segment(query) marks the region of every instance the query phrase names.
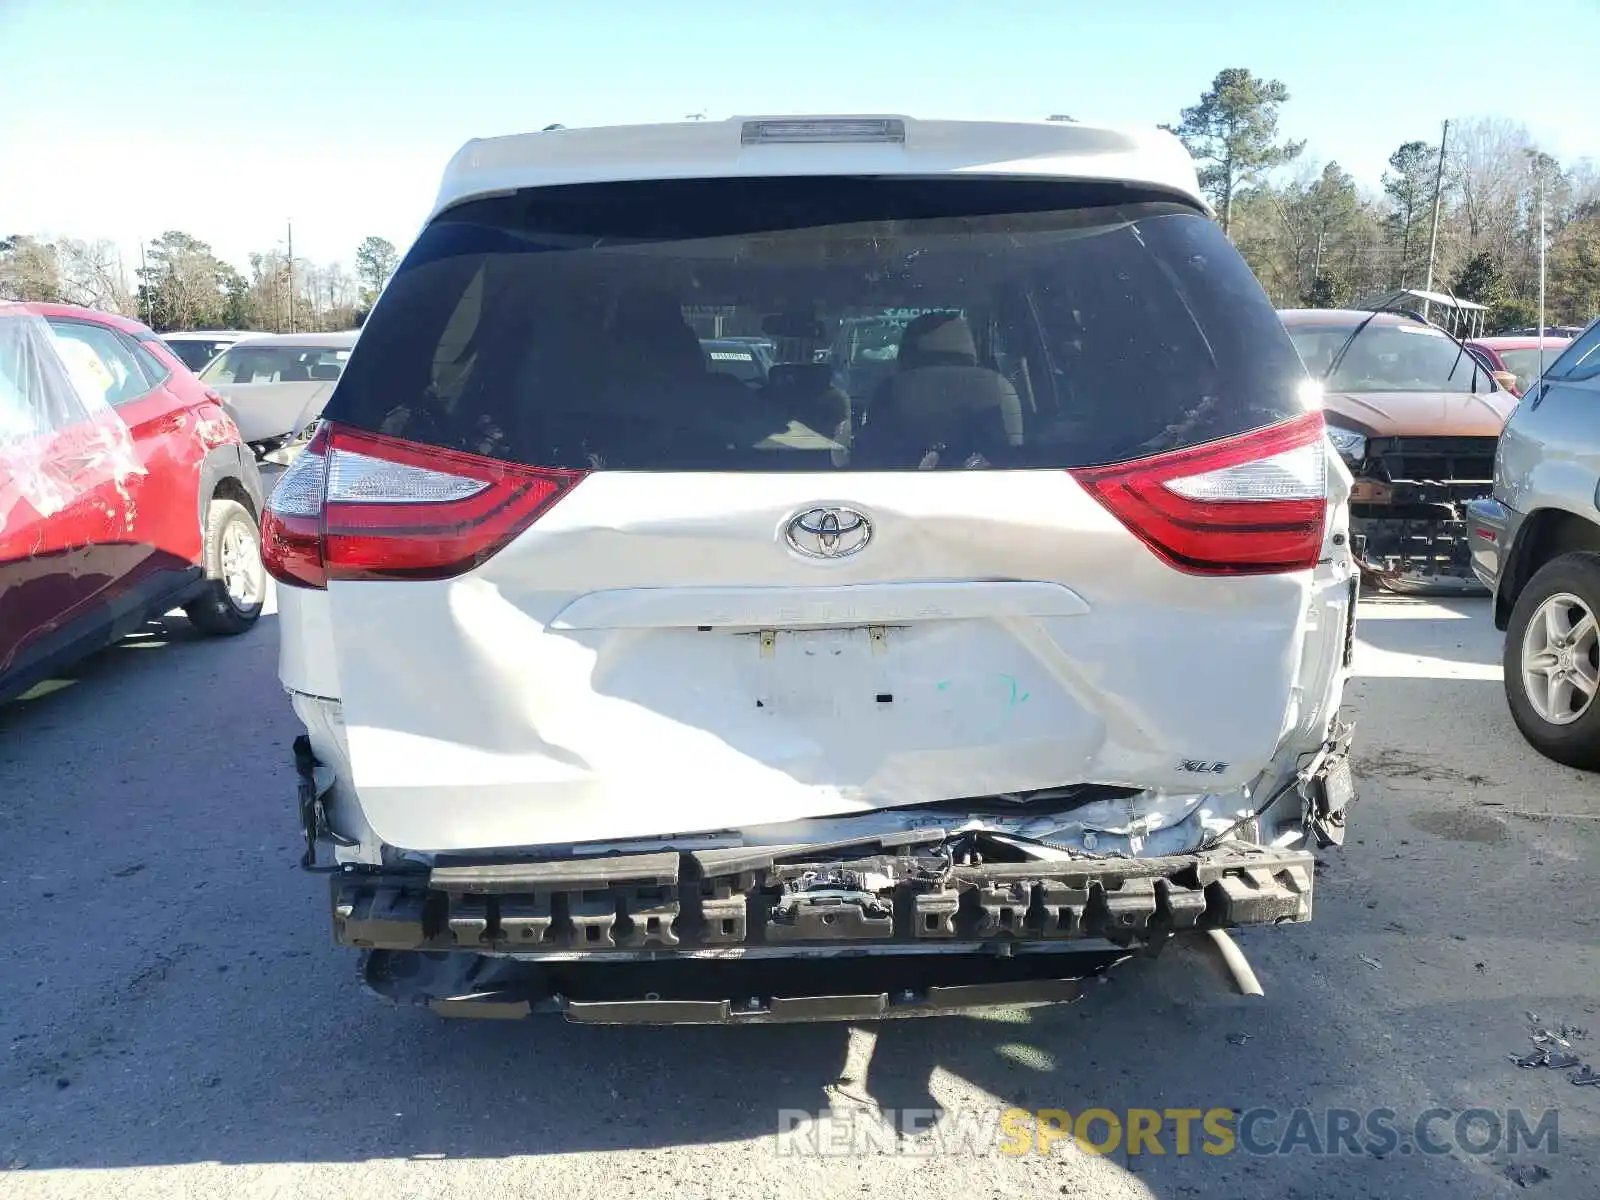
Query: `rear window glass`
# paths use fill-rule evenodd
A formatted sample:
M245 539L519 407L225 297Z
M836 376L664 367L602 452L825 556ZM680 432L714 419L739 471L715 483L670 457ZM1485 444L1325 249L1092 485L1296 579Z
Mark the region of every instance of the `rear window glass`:
M1539 348L1499 350L1498 354L1506 369L1516 374L1518 391L1525 392L1540 378L1541 365L1546 369L1555 362L1566 343L1561 342L1547 345L1541 354Z
M433 220L382 294L325 415L378 432L534 465L645 470L783 471L1076 466L1119 461L1236 434L1295 415L1305 372L1263 292L1218 227L1191 207L1110 187L1017 181L828 179L645 182L544 188L468 202Z
M290 346L253 346L236 345L212 361L199 376L204 382L215 384L333 381L339 378L349 354L347 350L324 347Z
M191 370L198 372L228 343L208 340L186 339L173 339L165 343L170 351Z
M1367 324L1343 352L1331 377L1325 374L1360 323L1360 319L1341 324L1291 325L1288 332L1310 375L1324 380L1327 390L1339 392L1486 392L1493 389L1476 358L1448 335L1421 323L1398 324L1374 321Z
M1581 381L1593 379L1600 375L1600 320L1597 320L1564 349L1557 360L1547 368L1546 378L1570 381Z
M760 347L747 343L712 340L702 340L700 344L705 354L709 368L712 372L724 374L741 381L753 384L766 382L768 364Z

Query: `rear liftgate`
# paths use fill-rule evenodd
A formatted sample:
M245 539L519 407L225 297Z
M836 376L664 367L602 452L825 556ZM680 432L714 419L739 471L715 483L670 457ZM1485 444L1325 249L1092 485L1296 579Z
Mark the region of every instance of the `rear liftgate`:
M591 1023L740 1023L917 1016L999 1005L1053 1003L1077 998L1081 979L1100 972L1138 946L1154 951L1173 933L1234 926L1304 922L1311 918L1312 855L1239 843L1175 857L986 861L986 855L1017 858L1019 849L999 834L930 830L846 843L654 853L531 863L447 866L409 875L343 874L330 880L335 941L362 949L367 986L396 1003L426 1006L443 1015L512 1018L544 1011Z

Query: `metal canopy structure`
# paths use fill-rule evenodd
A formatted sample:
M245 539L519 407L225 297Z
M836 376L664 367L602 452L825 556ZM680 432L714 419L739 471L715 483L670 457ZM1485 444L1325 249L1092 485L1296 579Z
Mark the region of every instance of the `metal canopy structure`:
M1454 336L1466 339L1482 336L1489 306L1459 299L1451 295L1423 289L1405 288L1375 294L1358 300L1354 307L1368 311L1403 311L1420 306L1424 318L1428 316L1430 307L1437 306L1445 312L1443 323Z

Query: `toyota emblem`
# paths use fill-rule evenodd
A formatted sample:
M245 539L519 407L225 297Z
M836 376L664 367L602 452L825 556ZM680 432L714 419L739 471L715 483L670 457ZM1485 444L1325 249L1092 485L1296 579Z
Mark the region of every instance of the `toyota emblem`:
M848 507L817 507L805 511L792 518L787 526L786 541L798 553L814 558L835 559L850 556L866 547L872 536L872 525L864 514Z

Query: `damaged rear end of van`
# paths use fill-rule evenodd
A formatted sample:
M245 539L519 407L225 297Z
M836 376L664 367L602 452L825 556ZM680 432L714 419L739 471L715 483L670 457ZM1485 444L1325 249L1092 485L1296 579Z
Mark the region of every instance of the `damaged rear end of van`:
M1350 477L1328 441L1317 395L1266 297L1206 210L1182 146L1158 131L864 117L756 119L534 134L468 144L449 168L436 210L374 309L312 440L274 490L263 524L264 556L280 585L281 677L306 731L294 746L306 867L328 872L334 938L363 952L368 985L392 999L462 1016L556 1011L581 1022L726 1022L894 1017L1066 999L1099 963L1195 930L1310 920L1314 846L1341 842L1352 790L1339 707L1353 640L1355 573L1347 535ZM866 326L885 331L871 356L840 352ZM761 370L716 349L730 343L761 346Z

